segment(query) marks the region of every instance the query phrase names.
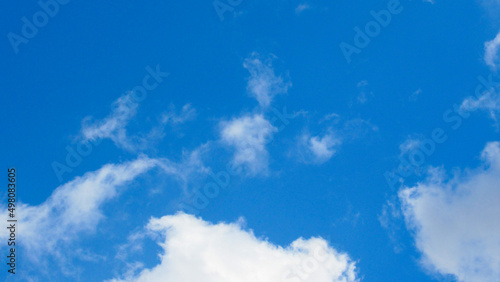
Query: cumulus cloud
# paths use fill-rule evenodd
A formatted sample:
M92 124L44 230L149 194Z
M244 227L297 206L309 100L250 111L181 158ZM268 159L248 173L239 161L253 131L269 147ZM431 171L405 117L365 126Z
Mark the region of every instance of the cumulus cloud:
M496 70L497 68L499 45L500 47L500 33L498 33L494 39L490 41L485 42L484 50L485 48L484 60L487 65L491 67L491 69Z
M249 58L245 59L243 66L250 72L250 76L248 80L247 89L249 95L257 99L260 106L264 108L269 107L275 95L287 93L288 89L291 85L291 83L286 81L280 76L276 76L273 68L270 62L263 62L259 59L257 54L253 53Z
M223 143L233 147L235 151L233 160L236 165L244 165L248 168L250 173L253 174L266 171L268 164L268 154L266 146L273 134L277 129L261 114L255 114L253 115L248 115L227 121L221 122L221 138Z
M325 282L340 281L345 282L357 280L355 271L356 267L347 254L341 253L329 246L325 240L320 238L312 238L307 240L300 238L295 241L289 246L284 248L257 237L250 231L244 230L239 223L224 223L212 224L190 215L180 213L176 215L150 219L148 227L149 231L165 235L165 241L161 243L164 253L160 256L161 260L160 264L150 269L145 269L136 275L127 275L121 280L116 279L112 281L189 281L222 282L281 282L293 282L304 281Z
M442 170L436 169L432 170L427 180L412 187L404 187L399 193L403 212L407 226L414 234L417 247L422 254L422 262L428 269L444 275L453 275L458 281L500 281L500 207L499 203L500 195L500 142L492 142L487 144L482 153L483 167L458 175L447 181Z

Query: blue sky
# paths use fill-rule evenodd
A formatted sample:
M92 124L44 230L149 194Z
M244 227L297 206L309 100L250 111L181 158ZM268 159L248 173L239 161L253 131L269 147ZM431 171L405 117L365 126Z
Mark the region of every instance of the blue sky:
M30 3L1 3L2 33L6 36L0 43L3 95L1 157L4 166L17 168L18 238L16 275L9 274L5 263L0 277L10 281L446 281L500 281L500 151L498 118L500 111L498 55L500 44L499 1L481 0L456 3L449 1L274 1L125 1L118 3L44 0ZM7 221L7 193L0 194L3 223ZM0 233L4 262L9 250L7 244L8 232Z

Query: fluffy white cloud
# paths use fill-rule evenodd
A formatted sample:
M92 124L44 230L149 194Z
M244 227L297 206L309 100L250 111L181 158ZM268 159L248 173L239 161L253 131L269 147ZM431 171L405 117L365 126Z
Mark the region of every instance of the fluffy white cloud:
M489 66L494 70L496 70L497 69L498 53L500 45L500 33L498 33L494 39L485 43L485 50L484 59L485 63Z
M161 245L165 252L161 256L161 263L152 269L145 269L137 275L124 277L124 281L163 281L196 282L200 281L209 282L282 282L312 281L316 282L349 281L356 281L355 263L351 261L347 254L343 254L328 246L327 242L320 238L298 239L286 248L274 245L268 241L258 238L250 231L244 230L238 223L228 224L224 223L212 224L190 215L180 214L151 219L147 229L153 232L158 232L165 235L165 241Z
M252 56L246 59L243 65L250 73L247 86L247 90L250 95L256 98L260 106L264 108L268 107L271 103L273 98L275 95L287 93L288 89L292 84L289 82L285 82L283 78L275 75L274 70L269 62L265 63L260 60L256 54L252 54Z
M222 142L233 147L235 151L234 156L234 163L237 165L244 165L248 168L250 173L253 174L266 171L268 166L268 154L266 146L273 134L277 129L261 114L254 114L236 118L230 121L221 122L221 134Z
M422 254L422 262L429 269L445 275L452 275L460 281L500 281L500 161L500 143L494 142L487 144L482 154L484 165L478 169L456 176L447 182L442 171L435 169L424 183L419 183L413 187L406 187L400 191L399 196L402 203L402 207L407 226L414 232L416 245Z

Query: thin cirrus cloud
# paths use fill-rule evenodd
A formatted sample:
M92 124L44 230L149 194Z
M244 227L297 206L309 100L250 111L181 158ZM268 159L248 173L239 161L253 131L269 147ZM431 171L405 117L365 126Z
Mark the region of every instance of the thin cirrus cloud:
M468 97L464 99L459 109L464 112L481 111L488 112L490 118L494 120L497 127L499 126L498 121L498 115L500 112L500 95L497 90L498 88L494 89L492 88L479 93L474 97ZM485 50L484 59L487 65L489 65L495 71L497 67L498 53L500 45L500 33L498 33L496 37L492 40L485 43Z
M498 53L500 45L500 33L498 33L495 38L490 41L486 42L484 47L485 51L484 60L487 65L493 70L497 70L498 58Z
M243 65L250 73L250 77L248 78L247 89L248 94L256 99L262 108L266 108L270 106L274 97L274 96L287 93L289 87L291 87L291 82L288 81L281 76L276 75L271 63L269 60L263 62L256 53L254 53L245 60Z
M497 281L500 276L500 207L498 203L500 196L500 142L492 142L487 144L482 153L483 166L448 180L445 179L444 172L437 169L432 169L429 177L425 182L419 183L413 187L404 187L399 193L405 220L409 229L413 231L417 247L422 254L422 262L425 267L442 275L451 275L460 281Z
M477 97L471 97L464 99L460 107L461 110L467 112L475 111L479 110L488 112L490 118L494 120L498 127L498 115L500 112L500 94L495 91L484 91L483 94Z
M301 3L303 4L299 4L295 9L295 13L298 15L307 10L311 9L311 6L310 5L306 3Z
M94 140L108 138L112 140L118 147L128 150L135 150L138 144L134 144L127 135L126 127L130 119L136 115L138 104L132 101L132 93L127 93L112 103L112 112L105 118L94 122L91 117L85 118L82 122L81 136L84 142L90 140Z
M162 124L170 124L175 125L182 124L188 121L190 121L196 118L197 114L196 109L193 108L191 104L188 103L183 106L179 113L176 113L175 108L176 107L172 105L170 110L162 114L161 120Z
M134 101L132 92L128 92L120 97L112 103L112 111L108 116L101 120L94 120L90 117L86 117L82 122L82 128L80 134L82 141L85 142L90 140L105 139L107 138L112 140L116 146L122 149L133 152L144 150L154 141L163 137L166 125L175 126L179 125L196 118L197 112L189 103L184 105L179 112L175 111L175 106L171 105L169 110L163 113L160 118L159 124L155 127L145 136L132 135L128 134L126 127L131 119L135 117L139 103Z
M164 251L160 258L161 262L156 266L150 269L144 269L135 275L130 272L124 277L115 279L110 281L189 281L222 282L252 282L256 281L265 282L280 282L315 281L313 282L357 281L356 272L356 265L347 254L341 253L329 246L323 238L297 239L285 248L273 244L264 239L258 238L250 231L244 230L239 223L224 223L212 224L190 215L179 213L174 215L151 219L147 227L148 231L162 234L166 240L160 244Z

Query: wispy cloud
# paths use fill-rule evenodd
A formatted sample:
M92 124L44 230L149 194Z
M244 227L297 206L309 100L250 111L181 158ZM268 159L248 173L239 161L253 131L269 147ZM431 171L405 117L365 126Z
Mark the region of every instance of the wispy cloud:
M248 94L256 99L262 108L267 108L271 103L275 95L287 93L288 89L292 84L281 76L276 76L270 60L264 62L260 59L258 54L253 53L249 58L245 59L243 66L250 72L250 76L248 80L247 89Z
M70 250L82 234L93 234L101 221L105 218L102 209L105 204L119 195L138 177L155 168L163 174L173 178L185 190L193 177L207 172L200 159L198 149L186 154L180 162L174 162L164 158L149 158L143 155L134 160L119 164L108 164L95 171L87 173L56 188L52 194L42 203L38 205L32 205L20 203L18 207L18 219L22 224L22 231L19 235L27 262L30 262L37 266L53 263L59 263L67 268L72 256L82 260L87 260L99 257L77 248L74 252ZM8 234L4 230L0 234L0 239L7 239ZM0 217L6 219L8 214L4 212ZM45 259L49 253L54 260ZM8 210L0 205L3 211ZM43 276L50 273L39 273ZM75 273L64 273L71 275Z
M337 113L330 113L320 118L317 124L309 124L296 138L295 144L290 150L289 155L300 162L307 164L321 164L325 163L335 156L343 144L347 142L351 142L366 135L371 132L378 131L378 127L365 120L358 118L347 120L343 120ZM311 129L311 127L316 129Z
M170 106L170 110L162 114L161 120L163 124L170 124L175 125L182 124L188 121L195 119L197 115L196 109L193 108L191 104L185 104L179 113L176 113L174 104Z
M119 189L156 165L156 161L145 157L141 157L135 160L121 164L109 164L94 172L90 172L67 183L57 188L48 199L39 205L33 206L21 203L18 214L19 220L22 224L22 231L19 235L26 251L25 255L28 260L40 264L51 263L44 259L50 254L62 260L68 253L66 247L76 239L79 234L93 232L104 216L101 212L101 208L104 203L115 197L120 193ZM0 235L4 240L8 234L3 231Z
M367 94L368 95L373 96L373 93L367 91L368 83L368 81L364 80L357 83L357 88L359 92L358 95L357 99L359 103L363 104L367 102L368 100Z
M137 114L138 103L134 101L132 97L133 93L129 92L113 102L111 112L108 116L101 120L95 120L91 117L86 117L82 122L82 127L80 135L83 142L100 139L111 139L117 147L132 152L136 152L146 150L153 142L163 139L165 126L176 126L192 120L196 118L197 112L189 103L184 105L181 110L177 112L174 105L170 105L170 109L161 115L158 125L154 127L146 134L129 134L127 131L127 126L130 121Z
M416 135L410 135L412 136L408 136L406 140L399 146L400 151L400 155L405 155L414 151L415 150L419 149L422 145L422 139L425 137Z
M477 97L471 97L464 99L459 109L466 112L475 111L479 110L489 112L490 118L494 120L497 127L498 127L498 116L500 112L500 94L495 91L484 91L483 94Z
M422 91L423 90L419 89L415 91L409 96L409 101L413 102L416 101L422 92Z
M112 112L105 118L101 120L95 121L90 117L85 118L82 122L81 136L82 136L84 142L91 140L109 138L119 147L129 150L134 150L135 147L127 135L126 127L130 119L136 115L138 104L132 101L132 93L129 93L122 96L112 103Z
M295 9L295 13L298 15L302 13L303 11L311 9L310 5L306 3L301 3L303 4L299 4Z

